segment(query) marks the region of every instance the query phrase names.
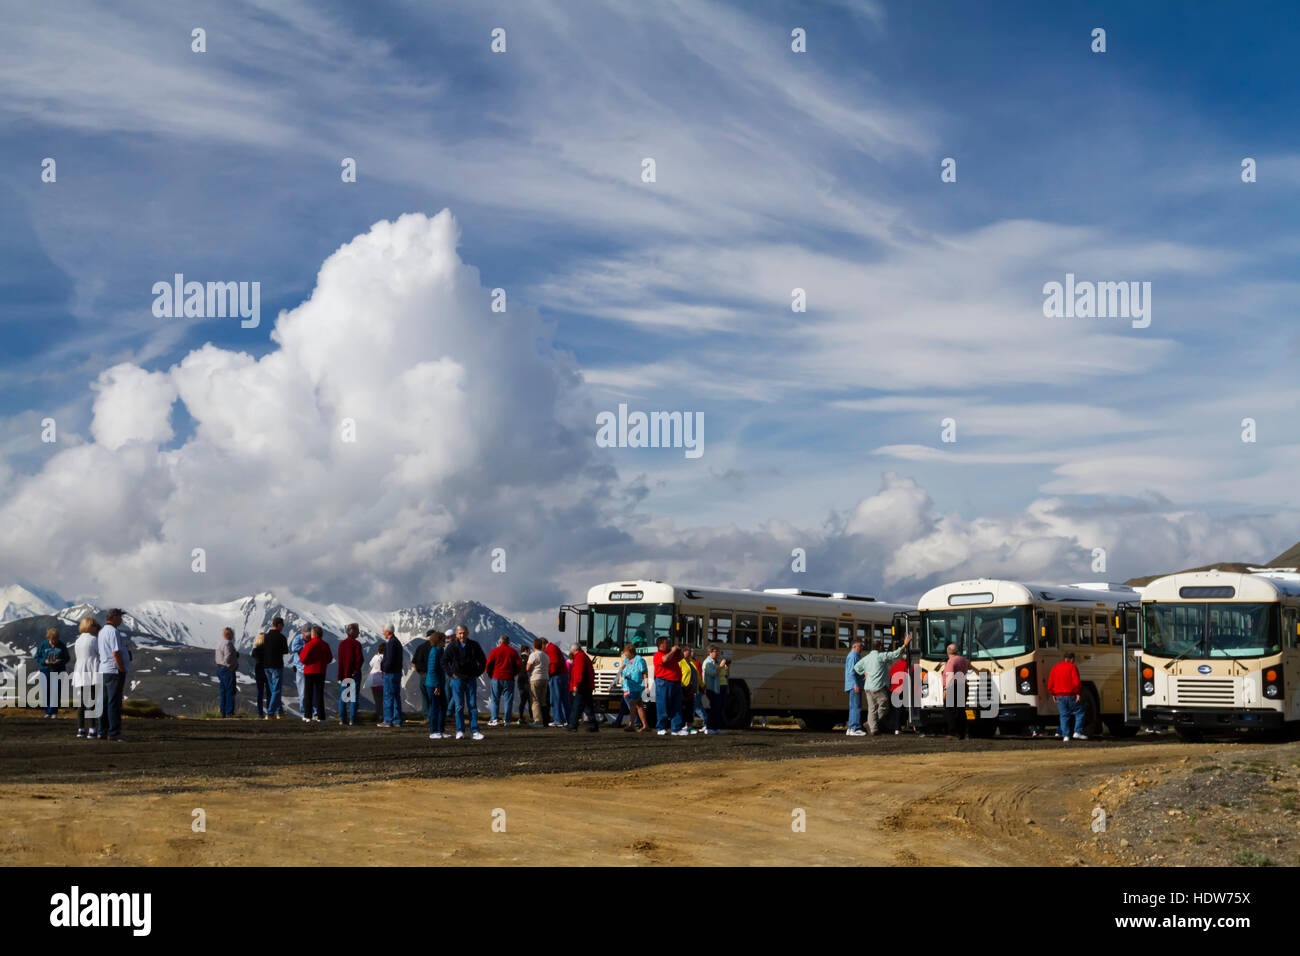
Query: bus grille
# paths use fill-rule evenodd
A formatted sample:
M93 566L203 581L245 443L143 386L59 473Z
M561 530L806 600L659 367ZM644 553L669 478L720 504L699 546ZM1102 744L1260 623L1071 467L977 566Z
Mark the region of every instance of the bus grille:
M1183 677L1175 680L1175 704L1209 706L1216 705L1233 706L1235 702L1234 678L1191 678Z
M598 671L595 675L595 687L594 694L596 697L607 696L611 694L615 684L615 674L612 672L602 672Z

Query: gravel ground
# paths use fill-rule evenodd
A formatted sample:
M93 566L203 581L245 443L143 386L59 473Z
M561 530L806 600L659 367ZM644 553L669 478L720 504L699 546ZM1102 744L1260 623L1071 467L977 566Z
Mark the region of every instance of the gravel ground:
M50 783L98 782L152 777L235 778L255 776L284 766L317 767L334 775L341 771L364 772L369 779L500 776L514 774L628 770L657 764L718 760L773 760L865 754L903 754L1060 749L1059 741L1013 737L964 741L909 735L850 738L841 733L816 733L790 728L749 730L708 737L673 738L602 727L601 731L483 727L486 741L429 740L425 724L412 722L400 729L381 729L370 723L349 728L333 724L304 724L298 719L263 721L252 719L125 719L124 730L128 743L76 740L74 720L7 715L0 717L0 778L11 782ZM1104 739L1081 746L1108 751L1156 743L1176 749L1177 739L1146 736L1126 741Z
M1134 770L1113 778L1092 791L1108 814L1106 833L1096 839L1127 862L1156 865L1300 865L1300 742L1255 746L1236 745L1213 753L1185 757L1171 766Z

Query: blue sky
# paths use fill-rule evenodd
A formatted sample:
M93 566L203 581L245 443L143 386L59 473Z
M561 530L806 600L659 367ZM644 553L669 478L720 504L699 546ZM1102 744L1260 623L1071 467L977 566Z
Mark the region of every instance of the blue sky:
M1287 4L1084 3L532 3L71 5L59 14L13 5L0 46L0 148L10 172L1 188L0 486L10 501L40 502L51 530L95 535L96 521L60 528L53 486L76 462L55 457L92 443L100 373L121 363L149 372L166 409L102 410L147 422L119 433L150 446L170 517L117 522L104 549L121 574L35 563L41 582L74 594L108 589L173 598L229 595L266 586L237 568L196 581L163 570L205 526L183 517L181 473L201 460L201 412L163 380L202 346L276 362L275 317L312 297L323 261L379 221L449 209L459 229L459 259L527 316L528 344L560 380L542 426L582 479L520 480L534 471L527 447L474 421L487 402L498 424L538 406L526 382L503 381L447 430L496 435L496 451L429 484L417 506L444 510L435 575L354 569L348 601L475 595L523 615L619 573L694 574L722 584L791 583L789 545L818 553L806 583L913 594L933 580L974 572L1091 577L1091 548L1107 547L1115 578L1220 558L1265 559L1300 538L1294 507L1296 314L1296 11ZM697 462L666 450L594 449L592 412L617 407L703 411L708 452ZM179 271L191 279L260 281L263 324L154 318L150 287ZM1152 323L1042 317L1042 286L1070 272L1085 280L1152 282ZM545 583L500 580L462 570L514 535ZM247 542L264 533L269 519L244 496L222 509ZM477 472L489 458L521 495L507 518ZM447 356L501 345L470 322ZM321 598L324 580L287 574L280 583ZM40 443L40 418L59 421L60 443ZM409 500L370 517L397 528ZM357 159L358 183L339 182L342 157ZM958 442L939 442L940 421L956 419ZM957 183L939 181L942 158L957 160ZM793 287L807 290L808 312L790 312ZM190 52L193 27L207 30L207 53ZM57 183L39 180L45 156L57 159ZM1244 417L1258 421L1258 442L1240 441ZM1090 52L1092 28L1106 29L1107 52ZM640 182L642 158L656 159L657 182ZM1258 182L1240 181L1245 156L1258 161ZM508 31L504 55L489 50L494 27ZM807 53L790 51L793 28L807 30ZM137 481L112 438L103 449Z

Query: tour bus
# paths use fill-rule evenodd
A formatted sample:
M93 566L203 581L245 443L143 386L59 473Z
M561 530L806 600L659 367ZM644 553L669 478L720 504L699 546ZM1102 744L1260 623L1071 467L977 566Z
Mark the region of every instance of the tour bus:
M1135 603L1140 595L1136 589L1116 584L1043 585L991 579L977 579L946 584L927 591L919 602L920 635L911 712L922 731L944 726L943 670L949 643L971 662L964 707L968 732L980 737L1038 727L1049 732L1060 720L1055 701L1047 691L1047 676L1067 651L1073 651L1081 679L1086 734L1099 734L1103 724L1114 736L1130 736L1137 731L1124 720L1122 644L1112 627L1114 613L1123 602Z
M623 647L631 643L639 655L654 655L660 636L696 648L701 663L708 644L718 643L730 664L724 727L747 728L754 716L791 716L799 719L807 729L828 730L847 717L847 696L844 690L844 663L853 640L890 639L894 616L915 610L911 606L885 603L866 596L797 589L748 590L685 586L646 580L599 584L589 590L585 605L566 605L560 609L558 627L564 632L566 611L579 615L578 642L594 660L597 705L617 712L622 697L615 678ZM653 700L653 674L648 674L648 699Z
M1300 670L1300 574L1269 570L1244 573L1211 570L1179 573L1158 578L1144 588L1140 600L1140 637L1134 630L1133 643L1141 646L1135 682L1140 690L1137 716L1141 723L1170 726L1185 739L1198 739L1203 732L1248 729L1294 729L1300 719L1296 683Z

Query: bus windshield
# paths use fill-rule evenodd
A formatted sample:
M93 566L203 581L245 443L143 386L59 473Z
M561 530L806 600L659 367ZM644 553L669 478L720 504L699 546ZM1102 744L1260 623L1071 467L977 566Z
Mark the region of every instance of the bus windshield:
M973 660L1008 657L1025 653L1032 648L1031 631L1031 609L1026 606L1009 607L981 607L957 610L924 612L922 657L938 661L946 657L946 648L949 643L956 645L959 653Z
M591 606L591 628L586 649L597 654L620 654L625 644L633 644L639 653L651 653L656 649L658 637L672 638L673 608L671 604L600 604Z
M1200 602L1154 603L1143 604L1143 649L1145 654L1162 657L1197 659L1262 656L1280 651L1278 605L1262 603L1220 603Z

